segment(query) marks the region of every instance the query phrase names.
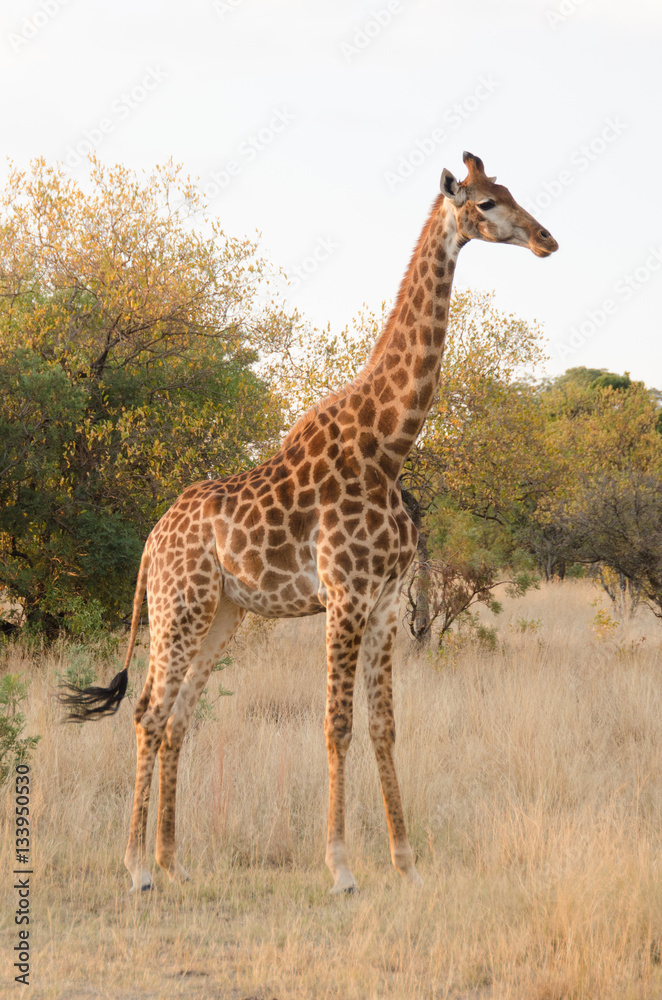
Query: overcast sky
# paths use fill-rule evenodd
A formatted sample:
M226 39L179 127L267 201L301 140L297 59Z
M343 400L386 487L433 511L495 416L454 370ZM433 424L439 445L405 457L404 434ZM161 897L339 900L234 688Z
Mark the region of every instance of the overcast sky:
M453 4L437 0L131 0L6 0L0 13L4 48L2 89L4 151L20 166L37 156L66 161L72 176L85 177L84 153L91 144L102 160L145 170L171 157L197 178L227 233L238 236L260 231L263 251L296 278L287 298L315 323L340 330L365 303L375 309L394 296L445 166L463 178L462 149L469 149L558 240L560 252L543 261L521 248L472 243L461 252L455 286L495 291L499 308L542 323L549 342L551 375L575 365L605 367L662 387L659 309L662 286L662 213L660 209L662 5L656 0L469 0Z

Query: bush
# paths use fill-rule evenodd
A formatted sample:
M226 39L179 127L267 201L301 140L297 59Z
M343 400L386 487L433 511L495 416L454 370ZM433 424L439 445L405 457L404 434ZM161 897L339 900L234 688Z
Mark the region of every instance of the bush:
M17 709L27 696L28 682L21 679L23 675L7 673L0 679L0 786L5 782L10 772L16 765L25 763L41 738L37 736L20 738L25 726L25 715Z

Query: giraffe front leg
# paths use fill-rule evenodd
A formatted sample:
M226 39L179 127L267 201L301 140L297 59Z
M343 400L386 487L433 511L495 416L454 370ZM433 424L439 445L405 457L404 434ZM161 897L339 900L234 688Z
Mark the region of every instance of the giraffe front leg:
M339 714L332 703L327 709L325 721L325 734L327 747L329 778L328 834L325 860L334 880L331 894L356 890L356 881L350 869L348 855L345 842L345 761L347 750L351 741L351 713L348 721L345 713Z
M334 879L331 894L354 891L358 886L351 871L345 841L345 762L352 735L353 693L358 650L365 619L352 615L339 602L327 608L327 692L325 726L329 776L329 800L326 863Z
M399 596L399 586L393 584L382 597L370 616L363 641L363 665L366 684L369 718L369 731L378 767L387 823L392 861L394 866L410 884L420 887L422 880L415 867L413 852L407 836L400 790L393 755L395 732L392 686L392 650L397 628L397 612Z
M176 857L176 793L178 764L181 748L195 708L209 679L213 666L218 660L245 614L243 610L224 597L220 601L215 618L189 668L180 687L165 730L165 735L159 751L159 799L156 844L156 860L160 867L166 871L171 881L186 881L190 878Z

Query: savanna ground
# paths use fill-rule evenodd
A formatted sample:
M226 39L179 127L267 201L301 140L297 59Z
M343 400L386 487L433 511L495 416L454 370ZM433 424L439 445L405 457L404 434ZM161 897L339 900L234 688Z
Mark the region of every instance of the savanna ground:
M646 613L613 630L591 602L608 607L586 580L545 586L517 601L506 601L494 651L469 643L439 663L415 653L403 632L396 657L397 759L412 841L425 887L412 891L391 868L376 768L369 740L362 684L357 689L354 738L348 758L347 829L351 859L362 890L356 897L331 897L324 861L327 777L323 729L325 681L323 619L279 623L270 629L245 631L231 650L235 662L211 680L210 702L221 684L235 692L201 714L187 738L180 766L178 826L181 858L192 880L179 888L157 874L158 892L131 897L123 862L134 780L135 744L130 703L124 703L117 717L81 727L62 727L51 693L71 654L64 648L41 654L12 651L2 667L31 678L27 732L43 734L32 765L33 869L30 987L14 984L10 954L14 944L12 785L3 789L3 891L1 995L41 998L160 998L398 1000L461 998L468 1000L636 999L662 997L662 626ZM139 692L145 665L145 650L131 671L132 691ZM103 667L104 684L117 665Z

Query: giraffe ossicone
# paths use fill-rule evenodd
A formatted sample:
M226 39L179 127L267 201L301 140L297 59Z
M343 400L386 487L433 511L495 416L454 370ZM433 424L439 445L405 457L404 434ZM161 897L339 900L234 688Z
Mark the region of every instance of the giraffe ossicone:
M152 530L145 546L135 594L129 649L123 669L107 689L67 690L61 696L75 722L115 712L123 696L145 590L149 607L150 651L148 675L134 713L137 742L137 777L125 862L137 890L153 884L147 864L146 827L152 774L157 752L160 759L156 859L173 880L187 877L175 856L175 807L178 759L192 714L212 669L248 610L267 617L296 617L326 612L327 690L324 728L329 764L329 799L326 862L334 879L332 893L356 888L345 844L345 758L351 740L355 673L361 649L369 713L369 730L380 776L393 864L411 884L420 884L406 830L393 753L395 735L391 666L401 584L416 551L417 531L404 508L398 483L399 473L428 413L439 379L455 264L460 248L472 239L523 246L542 258L557 250L557 241L492 178L487 176L480 158L464 152L467 176L461 183L447 170L442 171L441 191L424 226L391 313L365 367L348 386L326 398L297 421L274 456L253 469L219 480L210 480L188 487Z

